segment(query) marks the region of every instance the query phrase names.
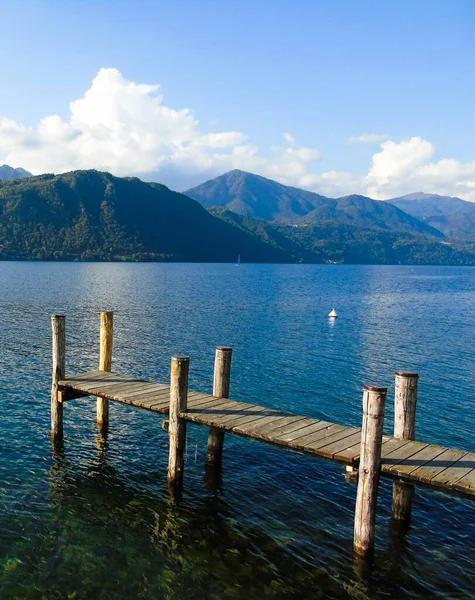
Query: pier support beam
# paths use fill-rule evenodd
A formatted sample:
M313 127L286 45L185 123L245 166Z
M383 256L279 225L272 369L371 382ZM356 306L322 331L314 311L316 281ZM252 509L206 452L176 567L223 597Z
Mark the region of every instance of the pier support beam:
M55 315L51 317L52 329L52 379L51 402L51 439L55 445L60 444L63 439L63 400L62 393L58 388L57 382L65 378L66 331L65 328L65 315Z
M189 357L185 356L173 356L171 360L169 423L168 431L169 433L169 459L167 480L173 494L179 494L183 483L184 461L184 454L186 439L186 422L180 415L187 410L189 361Z
M229 398L231 365L232 355L232 348L220 346L216 348L214 369L213 390L213 396L224 398ZM224 431L214 427L210 427L208 439L206 460L208 465L219 468L221 466L224 440Z
M371 554L373 550L378 488L380 473L382 440L387 387L365 385L363 395L363 420L362 424L359 474L355 514L354 537L354 550L358 555L367 556Z
M113 328L113 311L102 311L100 317L100 346L99 371L111 371L112 365ZM107 434L109 423L109 401L101 397L97 397L97 425L102 434Z
M398 371L395 375L395 394L394 417L394 438L402 440L415 440L417 394L419 373ZM393 486L392 519L401 522L410 523L413 499L415 494L415 487L411 484L401 481L394 481Z

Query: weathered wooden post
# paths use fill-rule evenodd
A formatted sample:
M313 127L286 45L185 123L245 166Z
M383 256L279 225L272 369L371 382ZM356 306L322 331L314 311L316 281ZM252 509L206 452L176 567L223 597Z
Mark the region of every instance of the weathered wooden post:
M113 311L102 311L100 317L100 346L99 371L111 371L112 365L113 328ZM109 401L101 397L97 397L97 426L106 434L109 424Z
M58 381L65 379L65 364L66 342L65 315L55 315L51 317L52 329L52 379L51 402L51 438L54 444L62 443L63 437L63 397L62 393L58 388Z
M360 555L368 555L373 551L378 487L379 482L381 459L381 451L387 388L373 385L365 385L363 395L363 415L361 439L359 474L355 514L354 537L354 551Z
M416 413L418 380L419 376L418 373L410 372L397 371L395 375L395 394L394 417L394 438L402 440L415 440ZM415 487L411 484L401 481L394 481L393 487L392 518L398 521L410 522L413 498L415 493Z
M170 398L169 417L169 455L168 474L167 478L169 486L177 493L181 490L183 480L184 462L184 453L186 438L186 421L181 417L181 413L185 412L187 408L189 361L189 357L185 356L173 356L171 360Z
M224 398L229 398L231 365L232 355L232 348L220 346L216 348L214 369L213 390L213 396ZM210 427L207 448L207 463L214 467L221 467L224 439L224 431L214 427Z

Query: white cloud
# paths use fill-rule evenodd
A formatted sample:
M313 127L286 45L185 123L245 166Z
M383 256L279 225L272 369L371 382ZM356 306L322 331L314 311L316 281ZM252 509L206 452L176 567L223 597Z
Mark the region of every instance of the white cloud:
M283 133L283 138L286 143L290 145L292 145L296 143L296 139L295 138L292 134L288 133Z
M357 174L345 171L330 170L319 172L315 163L321 160L321 154L315 147L299 146L294 136L288 132L283 134L284 145L261 149L241 131L206 131L190 109L174 109L165 105L158 85L139 84L126 80L117 69L101 69L82 98L70 103L70 112L67 120L55 115L43 117L35 127L28 127L7 118L0 118L0 162L23 167L34 173L55 172L91 168L107 170L117 175L137 175L167 183L180 190L234 168L250 171L275 179L285 184L301 187L330 196L340 196L352 193L362 193L378 199L384 199L415 191L423 191L458 196L475 201L475 162L464 163L448 158L435 159L436 149L430 141L417 137L395 141L382 134L364 134L347 139L348 143L380 143L380 148L373 156L367 174Z
M346 144L376 144L381 143L385 141L390 137L386 134L371 134L366 133L356 136L351 136L346 139Z
M275 148L263 155L257 146L248 140L246 135L238 131L204 132L190 109L173 109L164 105L159 86L139 84L126 80L117 69L101 69L82 98L70 102L70 116L66 121L55 115L45 117L32 129L7 119L0 119L0 158L4 163L20 165L34 173L53 172L92 168L108 170L117 175L148 174L160 179L161 173L173 173L179 187L180 171L187 177L192 173L209 173L213 175L234 168L246 169L281 178L291 182L306 172L306 164L319 160L320 154L316 149L297 146L295 138L290 134L283 135L290 148Z
M398 143L389 140L381 145L381 151L373 155L371 167L368 174L365 178L363 184L369 195L374 198L385 199L415 191L422 191L436 193L444 195L458 195L465 199L475 201L475 161L470 163L462 163L453 159L441 159L437 161L433 161L436 150L433 144L420 137L413 137Z

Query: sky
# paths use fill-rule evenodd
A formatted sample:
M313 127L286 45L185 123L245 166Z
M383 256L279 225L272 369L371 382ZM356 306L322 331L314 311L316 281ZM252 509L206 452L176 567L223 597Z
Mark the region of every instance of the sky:
M475 202L475 2L471 0L350 0L134 0L59 1L0 0L0 163L25 168L35 174L93 168L160 182L181 191L232 169L240 169L332 197L358 193L382 200L417 191L453 195Z

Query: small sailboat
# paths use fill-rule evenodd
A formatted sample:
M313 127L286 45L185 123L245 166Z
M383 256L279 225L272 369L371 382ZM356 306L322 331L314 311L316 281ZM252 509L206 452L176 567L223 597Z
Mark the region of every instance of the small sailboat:
M338 318L338 315L334 308L333 308L329 314L328 316L330 319L334 319Z
M237 262L234 266L236 266L240 267L241 265L240 255L238 255Z

